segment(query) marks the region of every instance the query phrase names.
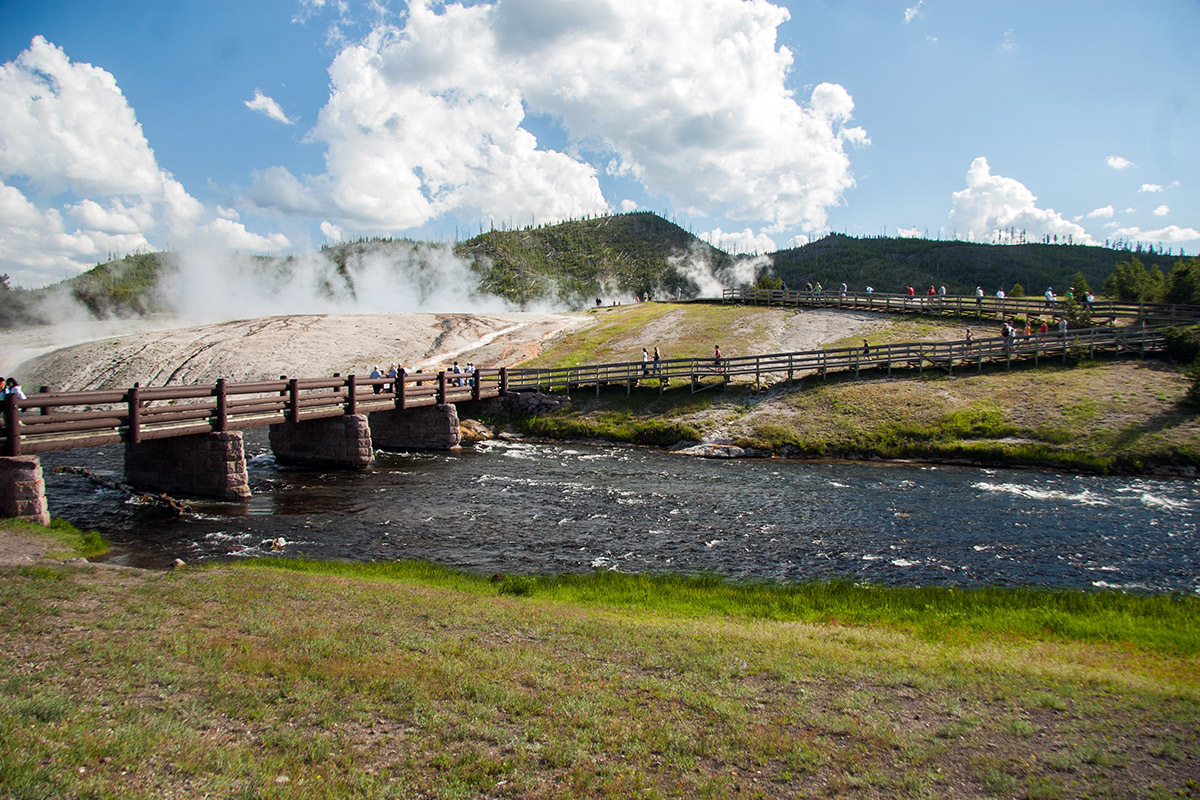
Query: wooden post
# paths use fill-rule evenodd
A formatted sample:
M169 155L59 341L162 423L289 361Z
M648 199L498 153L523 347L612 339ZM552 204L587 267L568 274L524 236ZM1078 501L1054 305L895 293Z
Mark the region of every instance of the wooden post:
M135 382L134 386L127 392L128 420L128 441L135 444L139 442L140 438L139 393L140 384Z
M289 380L287 389L288 393L288 401L287 418L289 422L298 423L300 419L299 407L298 384L298 379L293 378Z
M5 456L20 456L19 410L17 404L18 399L16 393L4 395L4 414L6 439Z
M499 390L501 395L506 395L508 392L508 376L506 367L500 367L500 388Z
M347 415L355 415L357 412L357 386L355 374L350 374L346 379L346 385L348 396L345 406L345 411Z
M227 400L226 393L226 379L220 377L216 384L216 405L214 427L214 432L225 432L228 427Z
M444 370L438 372L438 381L436 401L439 405L446 405L446 374Z
M394 401L396 409L403 410L406 406L407 383L405 379L407 376L401 373L397 378Z
M44 406L39 409L39 415L48 415L52 412L52 407L48 406ZM51 387L47 386L40 386L38 390L38 394L44 394L49 393Z

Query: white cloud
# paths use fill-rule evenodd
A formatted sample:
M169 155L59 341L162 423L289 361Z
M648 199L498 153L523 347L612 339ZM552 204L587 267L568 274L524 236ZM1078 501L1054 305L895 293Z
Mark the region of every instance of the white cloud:
M1164 191L1162 185L1146 183L1141 186L1138 193L1144 192L1155 193Z
M263 94L260 90L256 89L254 96L251 100L245 101L245 105L252 110L262 113L272 119L285 124L290 125L294 124L294 120L287 117L278 103L272 98Z
M0 65L0 176L24 175L51 194L69 190L81 195L100 194L146 194L156 192L160 181L154 157L131 108L110 73L86 63L70 63L64 51L39 36L13 61Z
M779 249L773 239L764 233L755 234L751 229L747 228L740 232L724 232L719 227L712 231L698 234L699 238L707 242L716 248L731 254L746 253L766 253L773 252Z
M1111 155L1106 158L1106 164L1110 167L1116 170L1123 170L1136 165L1134 163L1120 156Z
M797 248L802 247L810 243L810 237L803 234L799 234L790 238L786 244L785 249Z
M1092 239L1085 229L1050 209L1041 209L1036 206L1037 197L1018 180L991 174L987 158L979 157L973 161L967 173L967 188L954 193L947 233L974 241L988 241L997 238L1002 232L1011 228L1024 232L1027 238L1039 239L1046 234L1071 237L1077 243L1091 243Z
M342 229L326 220L323 220L320 224L320 229L322 233L326 238L329 243L334 244L345 240L344 234Z
M911 23L913 19L924 16L925 0L918 0L917 4L914 6L906 8L904 14L904 20L905 24Z
M1154 209L1152 213L1156 216L1165 216L1170 213L1170 209L1167 205L1163 204Z
M223 218L217 218L201 227L199 232L206 243L219 245L232 250L245 250L258 253L284 250L292 246L287 237L281 234L276 234L266 237L249 232L242 223Z
M902 227L897 229L897 236L900 238L921 238L923 234L922 230L918 228L904 228Z
M776 30L789 16L787 10L760 0L612 0L606 3L565 3L560 0L513 0L468 6L412 2L400 28L377 27L363 43L343 49L330 67L332 93L311 136L327 144L325 175L300 179L269 170L258 174L252 196L258 205L295 210L298 197L313 196L333 207L344 222L365 227L403 230L444 214L500 219L548 221L609 210L597 179L597 169L638 180L651 194L665 196L686 210L760 221L772 232L788 227L821 230L828 211L853 184L846 146L869 144L865 131L850 124L854 102L843 86L819 83L805 105L786 86L793 54L777 44ZM525 126L528 112L555 119L569 138L568 153L542 148Z
M1015 32L1013 29L1009 29L1004 32L1003 41L1001 45L1001 50L1005 52L1015 52L1019 50L1020 46L1015 37Z
M49 196L74 195L58 208L39 207L17 188L0 180L0 272L8 272L16 283L31 289L78 273L107 258L141 249L157 249L165 244L182 245L207 236L242 249L280 250L288 241L282 235L258 236L226 218L204 225L205 209L172 175L159 167L133 111L111 74L90 64L70 62L64 51L38 36L16 59L0 66L0 179L17 175Z
M625 199L621 201L620 207L623 212L627 213L635 211L638 209L639 205L636 200L629 199Z
M1090 219L1099 218L1112 218L1115 212L1112 204L1104 207L1098 208L1088 213L1086 217Z
M1112 236L1145 242L1170 243L1179 243L1200 240L1200 231L1190 228L1183 228L1173 225L1155 230L1143 230L1138 227L1127 227L1114 230Z

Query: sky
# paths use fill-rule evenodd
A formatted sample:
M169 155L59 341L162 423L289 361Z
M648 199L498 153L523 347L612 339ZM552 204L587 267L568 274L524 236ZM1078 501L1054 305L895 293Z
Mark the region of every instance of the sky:
M484 0L449 3L411 0L0 0L0 269L14 284L35 289L128 253L157 250L286 254L365 236L455 242L493 227L509 229L624 211L655 211L728 252L768 252L800 245L832 232L1006 242L1140 243L1192 255L1200 250L1200 14L1197 0L977 2L973 0Z

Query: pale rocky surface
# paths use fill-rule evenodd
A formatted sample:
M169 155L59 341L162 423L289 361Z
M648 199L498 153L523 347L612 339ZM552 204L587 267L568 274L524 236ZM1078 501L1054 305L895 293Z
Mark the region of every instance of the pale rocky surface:
M454 360L487 368L515 364L536 354L544 342L560 334L590 324L584 315L515 313L480 314L332 314L276 316L136 333L92 341L48 352L22 364L13 371L27 390L45 385L59 391L101 388L124 388L138 381L144 386L215 383L221 377L233 382L279 378L356 374L365 378L376 364L385 372L392 362L427 371L449 369Z

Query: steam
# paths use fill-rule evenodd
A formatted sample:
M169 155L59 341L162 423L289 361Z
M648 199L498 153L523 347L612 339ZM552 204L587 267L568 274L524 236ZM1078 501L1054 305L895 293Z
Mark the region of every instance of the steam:
M719 265L715 264L712 258L713 250L698 243L693 243L686 252L670 257L667 262L696 287L699 296L705 298L720 298L724 289L755 283L759 272L772 266L771 260L764 255L747 258L736 258L727 264Z

